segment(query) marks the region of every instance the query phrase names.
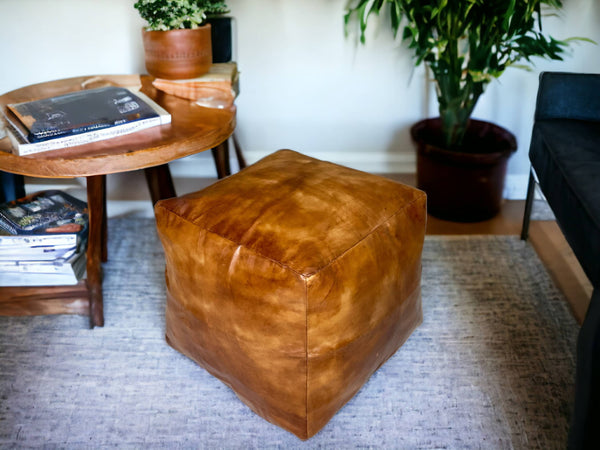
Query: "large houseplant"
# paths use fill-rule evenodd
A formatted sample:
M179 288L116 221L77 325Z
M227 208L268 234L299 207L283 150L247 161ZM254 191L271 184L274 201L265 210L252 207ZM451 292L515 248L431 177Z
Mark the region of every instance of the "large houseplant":
M211 26L205 22L208 17L228 12L228 8L224 1L212 0L138 0L134 5L142 18L147 22L147 26L142 30L146 61L146 67L149 73L159 78L176 79L195 78L209 71L212 61Z
M414 54L416 65L425 64L433 75L439 107L439 117L418 122L410 131L417 145L417 171L418 185L428 193L428 210L439 217L462 221L483 220L496 214L500 207L507 160L516 147L514 136L496 125L470 119L476 104L488 83L502 74L506 68L518 62L530 64L532 56L559 59L568 45L567 41L560 41L542 34L542 9L557 9L562 6L560 0L351 0L345 17L346 29L350 26L352 17L356 15L360 30L361 41L365 43L365 33L369 17L388 7L394 36L402 29L402 37Z

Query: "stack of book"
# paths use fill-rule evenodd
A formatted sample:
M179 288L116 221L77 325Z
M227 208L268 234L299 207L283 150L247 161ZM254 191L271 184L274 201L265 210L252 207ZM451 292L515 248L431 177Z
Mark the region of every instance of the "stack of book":
M0 204L0 286L43 286L76 284L85 275L88 226L88 215L87 204L61 191L51 190L39 192L11 202Z
M7 105L4 116L14 153L22 156L30 154L86 144L120 136L171 122L171 115L151 99L141 92L122 87L108 86L100 88L78 91L54 97Z
M239 93L239 74L236 62L229 62L227 63L216 63L212 65L208 73L194 79L170 80L157 78L153 82L154 87L168 94L191 100L202 106L214 108L228 108L232 106L235 99Z

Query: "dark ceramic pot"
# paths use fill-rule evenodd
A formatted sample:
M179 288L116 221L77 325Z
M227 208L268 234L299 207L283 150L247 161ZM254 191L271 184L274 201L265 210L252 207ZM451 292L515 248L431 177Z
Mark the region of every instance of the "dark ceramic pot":
M195 29L183 29L164 31L150 31L142 30L146 68L149 74L157 78L172 79L185 79L198 77L208 72L212 63L211 24L207 24Z
M509 157L516 151L517 145L515 136L503 128L485 121L471 120L464 141L464 151L451 151L442 147L441 122L439 118L421 120L411 128L411 135L417 147L417 179L418 187L427 193L428 213L441 219L460 222L472 222L481 221L494 217L499 211L502 203L507 164Z

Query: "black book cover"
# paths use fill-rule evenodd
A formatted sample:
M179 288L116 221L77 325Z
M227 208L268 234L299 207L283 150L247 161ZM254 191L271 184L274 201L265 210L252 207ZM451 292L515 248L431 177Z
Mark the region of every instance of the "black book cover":
M29 132L27 138L28 142L38 142L64 136L82 133L158 116L157 112L150 106L126 88L110 86L102 88L78 91L55 97L8 105L9 108Z
M52 233L75 233L85 240L87 232L89 216L86 203L58 190L50 190L38 192L10 202L0 204L0 228L13 235L30 235Z

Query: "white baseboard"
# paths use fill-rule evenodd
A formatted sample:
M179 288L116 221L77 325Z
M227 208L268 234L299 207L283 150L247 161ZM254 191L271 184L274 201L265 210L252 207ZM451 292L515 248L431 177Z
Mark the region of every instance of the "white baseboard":
M211 151L205 151L200 153L176 160L169 163L169 167L173 178L212 178L217 176L216 170ZM232 171L234 168L237 172L237 163L234 158L230 158L232 165Z
M414 153L401 154L397 153L369 152L316 152L312 153L304 152L309 156L371 173L414 173L416 169L416 159ZM210 152L203 152L169 163L171 172L174 178L216 177L216 169ZM273 152L245 151L244 156L248 164L255 163ZM232 153L230 159L231 167L234 172L238 170L237 161Z
M505 181L504 198L512 200L522 200L526 198L528 182L529 178L529 174L508 174Z
M371 173L414 173L416 169L416 158L414 153L401 153L367 152L302 152L309 156L359 170ZM252 151L243 153L249 165L255 162L273 152L263 152Z
M388 153L376 152L347 153L343 152L323 152L308 155L313 157L356 169L371 173L393 174L396 173L416 173L416 155L413 153L396 153L392 154ZM514 200L526 199L526 196L529 174L508 174L505 181L504 198ZM268 153L256 152L249 152L245 154L248 164L253 163L268 155Z
M110 175L107 185L108 203L108 217L115 217L130 214L147 217L153 217L153 211L143 173L139 172ZM369 173L416 173L416 159L414 154L362 153L323 152L308 155ZM169 166L179 194L199 189L216 180L216 171L210 151L195 155L171 162ZM52 189L64 190L78 198L85 199L85 179L44 179L26 178L26 191L29 193L41 190ZM513 200L526 198L528 174L509 174L506 179L504 197ZM249 165L268 155L270 152L248 152L243 155ZM237 160L232 156L231 162L232 172L238 172ZM180 190L179 185L185 188Z

